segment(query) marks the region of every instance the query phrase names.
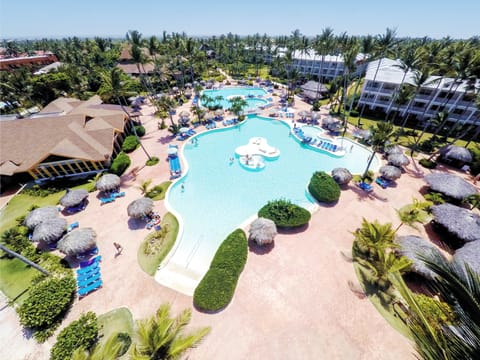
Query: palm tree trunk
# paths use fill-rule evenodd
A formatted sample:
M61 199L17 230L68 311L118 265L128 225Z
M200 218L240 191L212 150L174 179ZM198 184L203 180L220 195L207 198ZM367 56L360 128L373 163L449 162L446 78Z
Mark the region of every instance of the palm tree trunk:
M40 266L21 255L14 251L9 249L3 245L1 243L0 246L0 250L1 250L23 262L39 271L48 276L50 276L50 273L46 270Z
M377 151L376 149L373 149L372 153L368 161L367 166L362 176L362 179L365 179L367 177L369 169L372 163Z

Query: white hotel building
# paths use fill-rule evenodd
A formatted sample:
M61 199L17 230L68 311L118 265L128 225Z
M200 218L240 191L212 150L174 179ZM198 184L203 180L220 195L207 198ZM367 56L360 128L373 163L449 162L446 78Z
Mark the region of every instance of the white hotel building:
M475 105L475 94L480 87L480 80L476 82L475 91L471 90L467 91L466 82L460 82L454 83L455 79L451 78L442 78L438 76L431 76L414 98L405 104L399 106L401 116L407 116L406 109L411 118L420 121L435 117L442 107L449 113L449 122L455 122L460 121L467 124L480 123L480 112ZM375 76L380 59L368 64L358 108L360 108L365 104L370 110L388 112L397 109L397 104L392 100L398 91L405 72L398 67L400 61L383 58L381 62L377 75ZM414 86L414 73L410 71L406 74L404 82Z

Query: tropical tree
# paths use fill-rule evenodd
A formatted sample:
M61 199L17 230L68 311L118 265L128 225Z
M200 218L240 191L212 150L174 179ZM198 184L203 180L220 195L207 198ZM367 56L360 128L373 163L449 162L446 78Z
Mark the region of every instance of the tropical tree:
M170 304L162 304L153 317L143 320L137 321L136 328L136 337L135 341L132 345L130 355L133 360L143 360L148 359L161 360L178 359L189 349L198 345L205 336L210 332L210 328L207 327L185 334L185 328L189 323L191 319L191 309L183 310L178 316L171 318L171 308Z
M116 360L121 354L124 344L119 338L117 332L116 334L111 335L104 344L97 343L91 350L87 350L83 348L78 348L73 352L71 360Z
M398 216L400 220L400 224L398 226L395 230L395 234L403 225L407 225L416 228L415 223L420 223L424 221L426 217L426 210L431 204L427 202L422 202L415 198L414 197L413 203L406 206L396 211Z
M371 132L371 136L369 140L372 146L372 153L369 158L366 168L362 177L366 178L368 174L368 171L374 158L376 153L385 146L386 143L390 141L390 140L394 134L394 128L393 124L381 121L374 124L376 125L370 128Z
M230 110L240 119L238 120L243 120L245 116L243 113L243 109L248 105L247 101L244 98L240 97L234 97L230 99L229 98L230 106Z
M39 271L48 276L51 274L46 270L37 264L33 262L25 257L12 250L1 244L0 245L0 250L1 250L10 255L18 259L23 262ZM4 236L3 234L2 237Z

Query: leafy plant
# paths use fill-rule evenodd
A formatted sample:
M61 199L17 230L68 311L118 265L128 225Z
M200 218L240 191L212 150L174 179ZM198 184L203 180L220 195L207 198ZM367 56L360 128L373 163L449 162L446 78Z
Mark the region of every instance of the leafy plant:
M474 194L473 194L467 197L461 201L465 204L469 204L470 205L472 209L480 209L480 194L478 193Z
M133 135L128 135L124 140L122 146L122 151L126 152L124 153L129 153L135 150L139 145L139 141L137 137Z
M269 202L259 210L258 217L263 217L274 221L277 227L282 227L286 228L303 226L310 221L311 215L309 211L284 199L280 199Z
M113 161L110 168L110 172L119 176L121 176L130 165L131 161L129 157L126 153L122 152L120 152Z
M436 205L445 203L445 200L443 194L436 192L430 192L426 194L425 193L424 198L427 200L431 202Z
M321 202L330 203L334 202L339 200L340 194L340 187L331 176L326 173L322 171L318 171L313 174L311 178L308 186L308 190L317 201Z
M152 166L156 165L160 161L158 157L156 157L152 156L151 158L146 161L146 166Z
M146 132L145 127L141 125L138 125L134 127L135 129L135 131L138 137L142 137L144 136Z
M426 168L431 169L436 168L437 164L436 162L428 160L429 159L423 158L419 160L420 165L421 165Z
M246 236L243 230L237 229L228 236L222 243L215 254L209 269L196 288L194 294L193 299L195 306L201 309L211 311L217 311L226 307L232 298L237 284L238 278L243 270L247 259L248 251L248 244Z

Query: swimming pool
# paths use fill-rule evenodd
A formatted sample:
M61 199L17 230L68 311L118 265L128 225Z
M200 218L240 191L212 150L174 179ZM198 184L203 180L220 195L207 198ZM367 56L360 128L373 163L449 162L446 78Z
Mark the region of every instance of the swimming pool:
M307 183L314 171L323 170L329 173L334 167L346 167L353 173L363 173L371 152L367 149L347 139L345 146L348 150L353 144L353 151L340 158L303 144L290 133L290 127L282 121L250 115L246 121L237 126L219 129L197 135L195 145L188 141L183 148L183 155L188 167L186 175L174 184L167 193L167 206L179 219L183 225L174 249L157 272L156 279L160 283L183 293L191 295L204 274L207 270L217 248L229 233L250 218L264 205L270 200L285 198L303 207L310 207L315 203L306 190ZM260 171L250 171L241 165L235 153L235 148L247 144L252 137L264 137L270 146L277 148L281 155L275 159L265 158L265 167ZM372 170L378 169L379 165L378 159L373 159ZM230 157L234 157L234 161L230 162Z
M246 110L252 110L262 105L266 105L268 101L264 99L260 99L257 97L262 97L268 94L264 89L256 87L229 87L229 88L210 90L204 90L202 94L214 99L220 96L224 99L215 101L214 104L218 104L222 106L222 108L226 109L230 107L230 102L227 100L232 97L239 96L244 97L248 104Z

